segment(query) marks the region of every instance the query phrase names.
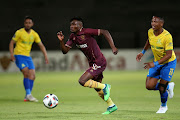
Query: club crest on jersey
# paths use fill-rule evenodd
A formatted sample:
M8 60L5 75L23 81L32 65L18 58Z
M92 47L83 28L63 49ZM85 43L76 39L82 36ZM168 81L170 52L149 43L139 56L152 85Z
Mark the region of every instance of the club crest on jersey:
M30 40L33 40L35 38L32 36L30 36Z
M161 41L161 39L158 39L157 44L162 44Z
M82 35L80 36L82 40L85 40L85 35Z
M75 45L79 48L87 48L87 44L77 45L77 44Z

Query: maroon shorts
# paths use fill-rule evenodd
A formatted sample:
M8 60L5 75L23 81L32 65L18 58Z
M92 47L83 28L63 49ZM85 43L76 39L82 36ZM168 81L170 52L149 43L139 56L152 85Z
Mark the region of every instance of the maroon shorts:
M89 64L90 66L90 68L85 71L88 72L93 76L93 80L97 81L98 80L102 80L103 78L103 72L105 69L107 64L105 59L100 62Z

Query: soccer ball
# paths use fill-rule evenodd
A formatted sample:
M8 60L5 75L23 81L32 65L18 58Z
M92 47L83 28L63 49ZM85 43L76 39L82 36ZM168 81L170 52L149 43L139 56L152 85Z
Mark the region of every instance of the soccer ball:
M55 108L58 104L58 97L56 95L52 94L49 94L45 95L45 96L43 100L44 106L50 109Z

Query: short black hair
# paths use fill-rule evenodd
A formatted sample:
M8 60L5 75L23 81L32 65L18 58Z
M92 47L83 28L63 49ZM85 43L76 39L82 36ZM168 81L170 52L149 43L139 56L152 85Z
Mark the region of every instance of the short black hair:
M83 19L80 17L76 16L72 18L71 17L70 22L72 22L74 20L81 21L83 24Z
M33 22L33 18L30 16L25 16L24 21L28 19L32 20Z
M162 15L157 14L153 15L153 16L157 17L164 22L164 17Z

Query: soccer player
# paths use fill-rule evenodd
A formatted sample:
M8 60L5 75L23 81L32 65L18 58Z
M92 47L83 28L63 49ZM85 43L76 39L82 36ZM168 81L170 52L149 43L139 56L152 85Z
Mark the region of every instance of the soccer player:
M117 110L117 107L113 102L109 96L110 96L110 85L108 84L102 84L103 74L102 74L106 67L106 60L102 53L101 52L99 47L96 41L93 36L95 36L104 35L104 36L109 43L112 49L113 54L115 55L118 53L118 49L115 46L112 38L110 34L107 30L99 29L83 28L83 22L82 18L78 17L75 17L70 20L70 28L71 34L68 41L67 40L66 45L63 40L64 40L64 36L61 30L59 33L58 31L57 36L60 41L60 46L63 53L64 54L68 53L68 52L72 47L75 44L84 54L87 57L89 64L90 67L86 71L79 79L80 86L81 85L85 87L94 88L98 93L101 98L105 100L108 105L107 111L102 114L109 114Z
M17 66L23 74L24 78L23 83L24 81L24 86L26 93L24 100L25 101L30 101L37 102L38 100L34 97L31 94L35 78L35 67L33 63L31 56L30 58L30 53L32 46L33 43L36 42L40 48L45 58L45 61L48 65L48 59L46 49L41 41L41 40L38 34L32 29L33 25L33 20L31 17L27 16L26 16L24 20L24 28L22 28L16 31L9 45L9 49L11 57L11 61L15 61L15 62ZM15 49L14 48L14 44L16 44Z
M154 62L143 63L145 64L145 69L149 69L149 72L146 79L146 88L149 90L159 90L161 98L161 105L159 109L156 113L165 113L168 109L167 104L168 94L170 99L171 98L172 98L174 94L173 90L175 85L174 82L170 82L173 75L174 71L176 67L176 57L173 48L173 42L171 34L166 30L163 28L164 20L162 17L158 16L153 16L152 19L151 24L152 28L149 29L148 34L148 39L146 43L142 52L137 55L136 60L139 61L140 61L143 55L145 54L146 50L151 47L154 57ZM159 80L160 78L160 82Z

